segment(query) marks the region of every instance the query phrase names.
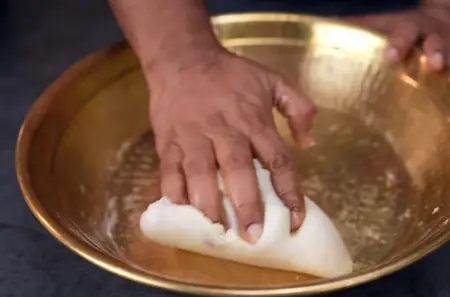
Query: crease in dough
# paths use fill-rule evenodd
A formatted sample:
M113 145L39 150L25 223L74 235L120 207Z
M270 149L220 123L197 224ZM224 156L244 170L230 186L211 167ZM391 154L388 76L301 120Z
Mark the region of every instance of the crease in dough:
M142 214L140 221L141 232L149 239L160 244L205 255L250 265L303 273L326 278L338 277L352 272L353 268L352 258L339 233L328 216L309 198L305 196L306 215L303 223L299 230L294 233L290 234L290 218L288 208L284 205L275 192L270 179L270 172L266 170L255 159L255 167L261 194L264 203L265 213L264 232L257 243L251 244L241 239L237 232L235 215L228 198L224 196L224 207L231 228L225 232L223 225L214 224L197 209L189 205L173 205L167 197L163 197L159 200L149 205L147 210ZM219 187L223 193L223 182L219 173Z

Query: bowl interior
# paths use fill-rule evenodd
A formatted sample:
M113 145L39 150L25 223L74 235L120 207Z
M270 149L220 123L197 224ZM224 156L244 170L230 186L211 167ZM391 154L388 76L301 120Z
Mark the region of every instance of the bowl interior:
M279 131L293 152L306 191L331 217L341 232L355 260L355 273L340 279L322 280L299 274L252 267L202 256L157 245L144 239L138 229L139 216L149 203L160 197L158 163L148 117L148 94L143 76L133 52L126 44L121 44L91 56L75 65L59 79L41 96L32 109L21 132L17 155L19 178L29 205L44 225L67 245L104 268L141 282L181 290L201 291L213 288L225 293L263 290L289 288L298 293L308 293L348 286L380 276L411 262L444 242L449 232L449 134L443 98L449 94L447 81L441 76L429 73L418 53L414 53L408 61L400 65L387 65L380 58L385 40L381 37L356 28L313 17L275 14L225 15L214 20L216 33L227 48L234 52L274 68L293 80L320 108L313 133L318 145L303 151L294 146L284 119L274 111Z

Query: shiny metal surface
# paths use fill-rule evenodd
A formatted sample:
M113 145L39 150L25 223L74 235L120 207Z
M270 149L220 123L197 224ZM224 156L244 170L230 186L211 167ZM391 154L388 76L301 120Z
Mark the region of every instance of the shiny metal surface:
M278 114L274 113L280 132L293 150L307 192L332 218L342 233L356 261L355 273L338 279L315 279L309 276L247 266L201 256L160 246L143 239L137 225L139 216L148 203L159 198L157 160L148 121L148 92L136 59L130 48L123 43L90 56L70 68L40 96L28 114L20 132L16 154L17 175L27 203L40 221L57 239L82 256L109 271L142 283L177 291L202 294L266 296L319 293L349 287L378 278L412 263L446 242L450 235L450 150L448 118L450 92L446 75L429 73L420 54L415 52L407 62L397 65L387 65L380 58L385 40L381 36L329 20L306 16L281 14L241 14L216 17L214 23L217 35L230 50L274 68L298 82L299 87L317 103L319 112L314 131L318 145L308 150L301 151L291 142L286 124Z

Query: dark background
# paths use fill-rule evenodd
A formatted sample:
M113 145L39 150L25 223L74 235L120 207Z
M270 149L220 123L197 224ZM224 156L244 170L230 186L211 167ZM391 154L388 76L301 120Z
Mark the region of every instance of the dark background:
M160 291L127 281L102 270L80 258L56 241L38 224L24 203L16 182L14 168L14 145L18 130L27 110L37 96L65 69L72 63L91 52L103 48L123 38L107 6L106 1L86 0L50 0L32 1L28 0L0 1L0 194L0 297L105 297L178 296L177 294ZM418 263L398 273L367 285L333 294L324 297L450 297L450 244ZM246 0L243 6L230 8L234 10L246 9L261 10L267 9L294 10L293 1L288 1L290 6L281 7L270 3L260 6L254 6ZM212 10L222 12L230 9L223 0L218 0ZM334 14L328 8L324 13ZM363 6L367 2L361 1Z

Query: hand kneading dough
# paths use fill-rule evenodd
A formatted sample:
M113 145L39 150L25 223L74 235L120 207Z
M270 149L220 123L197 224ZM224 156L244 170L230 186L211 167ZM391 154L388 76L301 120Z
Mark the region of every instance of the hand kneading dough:
M223 226L219 224L214 224L199 211L190 205L174 205L165 197L151 204L141 217L140 228L146 237L160 244L189 251L251 265L310 274L320 277L336 277L352 272L353 263L350 255L339 233L325 213L311 200L306 197L306 217L301 227L296 233L290 234L290 220L289 211L277 196L270 180L270 173L255 160L255 165L261 192L265 207L265 220L263 234L256 244L247 243L240 238L236 230L236 219L228 199L224 196L224 205L231 228L225 232ZM219 174L219 187L223 191L222 181Z

